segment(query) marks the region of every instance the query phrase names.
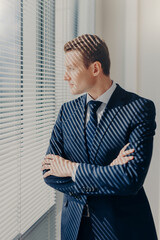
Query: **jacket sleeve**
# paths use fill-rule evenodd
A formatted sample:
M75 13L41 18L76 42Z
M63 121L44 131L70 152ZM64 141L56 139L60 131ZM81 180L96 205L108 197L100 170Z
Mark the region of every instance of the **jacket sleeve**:
M65 158L65 155L63 149L63 142L62 123L62 119L63 105L62 105L60 110L55 124L53 128L50 140L48 149L47 150L46 155L51 154L53 154L61 156L61 157ZM45 178L44 179L45 183L51 187L64 193L69 193L69 192L74 190L75 192L75 183L73 182L71 177L58 177L51 175ZM43 170L43 174L47 171L49 170Z
M133 152L134 159L125 164L121 165L109 166L98 166L82 163L78 167L76 172L75 181L78 191L78 193L88 195L103 195L101 194L110 195L125 195L136 194L143 184L149 167L152 154L153 142L153 137L155 133L156 126L155 117L155 108L154 104L151 100L147 100L137 113L134 114L131 125L129 140L130 143L127 149L135 149L134 154Z

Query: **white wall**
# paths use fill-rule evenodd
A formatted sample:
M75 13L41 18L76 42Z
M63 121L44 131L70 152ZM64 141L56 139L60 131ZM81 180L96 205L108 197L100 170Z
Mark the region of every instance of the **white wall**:
M154 0L151 1L147 0L141 0L139 6L139 56L138 87L138 92L142 95L146 96L154 101L156 105L157 115L156 119L157 121L157 128L156 132L152 162L149 173L148 177L147 177L145 186L147 191L155 219L158 232L160 237L160 174L160 133L160 96L159 92L160 86L160 0Z
M111 60L111 73L112 79L119 82L119 83L123 83L124 81L124 49L125 43L124 45L125 35L125 0L97 0L96 3L96 10L97 8L96 17L96 34L101 37L105 40L109 49Z
M97 9L96 12L96 34L103 38L109 47L111 59L111 78L118 82L121 86L130 91L136 92L142 96L153 100L156 106L157 114L156 118L157 126L152 159L149 171L144 185L151 207L158 233L160 234L160 177L160 150L159 146L160 138L159 134L160 116L160 100L159 96L160 82L160 37L160 1L158 0L111 0L96 0Z

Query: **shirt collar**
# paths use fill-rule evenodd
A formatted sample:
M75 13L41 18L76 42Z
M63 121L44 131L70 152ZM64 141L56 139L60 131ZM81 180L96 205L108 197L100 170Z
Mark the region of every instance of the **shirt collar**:
M112 94L117 86L115 82L112 80L112 84L110 88L95 100L95 101L100 101L106 104L107 104ZM90 100L94 100L87 92L87 94L86 105Z

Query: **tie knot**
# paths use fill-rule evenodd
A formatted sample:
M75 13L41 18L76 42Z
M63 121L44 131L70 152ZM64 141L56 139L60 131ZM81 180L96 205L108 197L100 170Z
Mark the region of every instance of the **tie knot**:
M92 100L88 102L90 109L91 112L96 113L97 110L102 103L103 102L98 101L94 101Z

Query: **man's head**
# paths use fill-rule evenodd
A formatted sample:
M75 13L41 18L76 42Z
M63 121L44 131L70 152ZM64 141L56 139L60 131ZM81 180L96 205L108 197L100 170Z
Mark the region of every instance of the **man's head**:
M94 85L97 77L100 73L108 77L110 73L110 61L109 52L105 42L95 35L86 34L73 39L64 45L65 56L66 58L65 64L66 66L66 71L64 79L69 81L72 93L75 94L80 94L89 91Z

